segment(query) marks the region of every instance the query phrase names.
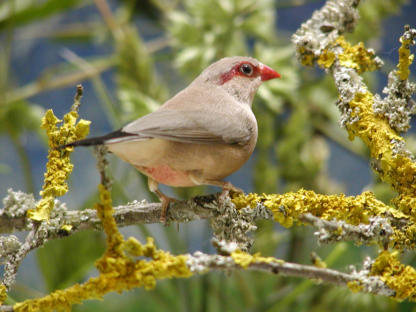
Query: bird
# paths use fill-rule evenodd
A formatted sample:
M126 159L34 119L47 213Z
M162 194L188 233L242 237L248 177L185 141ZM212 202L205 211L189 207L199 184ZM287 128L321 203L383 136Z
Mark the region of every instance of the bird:
M105 145L109 151L133 166L140 172L148 177L148 186L151 192L156 193L162 204L160 221L165 222L167 210L170 202L176 200L159 191L159 183L174 187L189 187L201 185L221 186L223 195L229 192L243 193L241 189L223 179L238 170L249 158L253 152L257 141L258 131L257 121L252 110L252 102L258 88L263 82L280 77L280 74L268 66L251 57L240 56L222 58L210 65L184 89L167 101L156 110L130 123L118 130L99 137L94 137L72 142L62 147Z

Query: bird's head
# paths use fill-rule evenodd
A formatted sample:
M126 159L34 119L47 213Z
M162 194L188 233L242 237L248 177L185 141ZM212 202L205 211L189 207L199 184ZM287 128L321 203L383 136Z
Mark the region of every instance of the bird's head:
M197 79L205 83L217 85L225 90L239 101L250 105L257 90L261 83L268 80L281 77L276 71L253 58L249 57L236 56L223 58L206 68Z

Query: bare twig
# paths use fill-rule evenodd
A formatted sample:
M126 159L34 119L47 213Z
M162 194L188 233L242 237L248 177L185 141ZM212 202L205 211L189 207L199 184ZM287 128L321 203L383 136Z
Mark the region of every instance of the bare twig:
M111 31L114 38L118 39L123 35L119 26L111 11L111 10L106 0L94 0L95 3L99 11L102 16L105 23Z
M11 91L6 94L3 104L8 104L17 101L25 99L43 92L55 89L73 85L80 82L84 80L95 76L109 69L114 65L115 61L113 58L99 64L94 65L94 68L90 70L83 70L70 73L66 74L56 75L51 76L45 75L36 80L26 85Z

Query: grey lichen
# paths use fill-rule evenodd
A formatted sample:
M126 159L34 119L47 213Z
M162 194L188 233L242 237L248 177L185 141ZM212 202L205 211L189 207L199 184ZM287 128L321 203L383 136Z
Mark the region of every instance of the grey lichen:
M108 152L108 148L106 146L102 145L98 145L94 147L94 152L95 156L97 159L97 163L96 165L100 175L101 184L105 186L106 189L111 189L112 182L111 181L109 177L106 173L106 169L108 168L109 162L106 156Z
M318 58L322 51L341 34L346 32L350 32L354 29L359 17L357 7L360 1L358 0L347 0L345 1L329 0L321 10L315 11L311 18L299 28L292 38L292 40L297 46L298 57L302 60L304 60L305 55L309 55L315 60ZM312 65L311 61L308 65Z
M251 247L253 243L253 239L249 234L257 229L255 222L257 219L272 218L272 215L270 211L261 205L259 205L253 209L251 208L245 208L238 210L236 210L234 205L229 197L227 196L218 201L221 202L216 206L216 210L213 217L210 220L214 236L213 243L221 253L221 242L235 243L241 251L248 251Z
M0 260L3 264L4 263L7 256L9 255L17 252L21 246L21 244L17 237L14 235L8 235L6 236L0 236Z
M375 293L386 296L390 297L394 296L395 292L386 285L379 277L375 276L370 276L371 267L374 262L370 257L366 257L361 270L357 271L354 266L350 266L351 274L356 280L360 282L360 286L363 286L363 291L371 293Z
M65 221L68 210L65 203L60 202L59 200L55 199L54 204L54 209L51 213L50 219L48 223L43 223L38 231L43 230L47 231L47 233L46 234L50 232L56 232L58 228L59 229L60 229L65 225ZM43 238L47 238L48 235L47 235Z
M395 69L394 71L390 72L388 76L388 85L383 89L383 93L387 95L383 99L377 94L374 99L373 108L375 113L385 117L388 121L391 127L398 132L406 132L410 126L411 115L416 114L416 107L415 103L411 98L416 91L416 84L412 83L407 80L401 80L398 76Z
M1 213L11 218L15 218L20 217L25 215L28 209L33 209L36 203L34 198L32 194L28 194L20 191L13 191L12 189L8 189L8 194L3 200L3 209Z
M341 241L353 241L357 244L364 244L368 245L374 243L378 243L384 246L388 245L393 234L393 229L388 219L380 217L371 217L368 224L351 225L344 221L332 220L331 221L323 220L310 214L306 214L298 218L302 221L313 225L319 229L314 233L318 238L320 243L329 243Z
M340 66L337 70L333 72L334 81L337 88L339 92L339 98L337 102L337 106L341 113L340 124L343 127L353 124L359 120L359 111L353 111L349 104L354 98L357 93L365 93L366 89L363 83L362 78L354 69ZM354 110L360 110L357 106Z
M392 144L392 155L395 156L399 155L407 157L415 161L415 157L412 152L409 151L406 146L406 142L404 140L402 141L393 139L390 143Z
M201 274L213 267L226 268L232 268L235 264L234 260L230 257L218 255L208 255L198 251L191 255L188 255L186 263L191 272Z

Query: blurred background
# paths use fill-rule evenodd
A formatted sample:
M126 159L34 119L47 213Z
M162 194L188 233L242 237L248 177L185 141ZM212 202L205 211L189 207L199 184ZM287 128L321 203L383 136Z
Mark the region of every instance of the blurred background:
M100 135L115 129L153 110L195 78L206 66L224 56L251 55L278 71L283 78L263 84L257 94L253 108L259 123L259 139L254 155L242 169L228 179L247 192L281 193L306 188L321 193L345 193L352 196L368 189L373 191L386 203L395 194L371 172L367 148L358 139L351 142L338 124L339 115L335 105L337 94L332 81L321 70L301 67L297 62L290 38L295 30L326 2L313 0L87 0L2 0L0 4L0 197L5 198L8 188L34 193L37 198L43 182L47 151L46 136L39 127L41 115L50 107L59 118L71 108L76 85L81 82L85 88L79 115L91 121L91 135ZM121 294L109 294L101 301L89 301L73 307L74 311L331 311L416 311L413 304L365 294L354 294L348 289L317 284L307 280L277 276L255 272L234 272L229 274L213 273L184 280L159 281L154 292L137 289ZM40 296L96 275L93 264L104 250L103 234L94 232L83 232L65 239L48 243L45 247L31 253L21 266L16 284L7 303ZM405 23L415 27L416 2L408 0L364 0L360 5L361 19L354 33L346 36L354 43L362 40L386 62L381 72L364 74L366 81L373 91L381 92L386 82L386 75L396 65L399 42ZM272 222L258 223L253 251L295 262L310 264L313 250L331 267L346 271L350 265L360 265L365 257L376 253L376 249L346 243L318 246L311 227L304 226L285 229ZM199 221L188 224L133 226L121 230L144 241L147 235L155 237L158 246L175 254L200 251L215 253L210 243L211 232L207 221ZM98 175L91 149L79 148L72 155L74 170L70 180L70 192L62 198L70 210L91 208L97 197ZM142 199L156 200L147 190L145 179L129 165L110 155L114 205ZM164 190L179 199L219 190L214 188L170 189ZM410 149L416 151L415 137L411 130L407 137ZM416 265L414 254L405 254L404 261Z

